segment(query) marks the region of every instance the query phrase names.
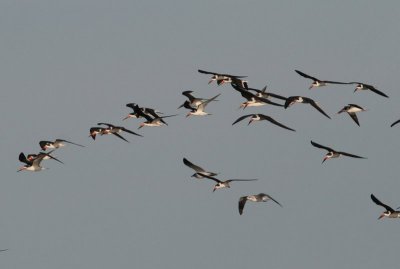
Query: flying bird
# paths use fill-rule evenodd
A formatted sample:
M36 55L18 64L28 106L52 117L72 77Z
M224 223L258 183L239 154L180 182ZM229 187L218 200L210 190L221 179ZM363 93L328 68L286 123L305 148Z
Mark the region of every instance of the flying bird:
M343 112L347 112L348 114L354 121L359 127L360 125L356 114L357 112L366 111L365 109L360 106L359 106L355 104L349 104L346 106L337 113L339 114Z
M185 91L181 93L183 94L182 95L186 96L189 100L184 103L180 106L179 105L178 109L182 107L189 108L184 104L188 104L190 108L197 109L200 104L210 99L200 98L198 98L194 97L191 93L194 91ZM218 100L214 100L212 101L216 101Z
M240 197L238 204L239 212L240 215L244 214L243 213L244 207L246 203L248 200L254 202L266 202L269 200L271 200L278 204L278 205L282 207L282 206L279 202L274 199L269 195L264 193L260 193L256 195L251 195Z
M197 107L198 108L191 108L191 111L185 116L188 117L192 115L197 116L201 116L212 115L204 111L205 107L211 102L215 100L220 94L219 94L209 99L208 99L200 103Z
M190 168L194 170L195 170L196 174L195 172L191 177L194 177L198 179L204 178L204 175L213 176L219 175L217 173L211 172L205 170L201 167L194 164L185 158L183 158L183 163Z
M310 98L299 96L291 96L286 99L284 107L286 109L292 105L296 103L310 104L312 106L325 116L330 119L331 119L330 116L325 113L318 104L318 103L313 100Z
M268 104L282 107L283 105L273 102L265 98L259 97L239 85L232 83L232 87L240 93L247 101L242 103L239 107L245 109L246 107L259 106L264 106L262 105Z
M143 137L143 136L125 128L121 126L117 126L107 123L98 123L98 125L104 125L108 127L103 129L101 135L110 134L112 134L127 142L130 142L127 140L118 133L125 132L138 136Z
M17 172L19 172L25 170L30 171L34 171L34 172L43 170L48 169L43 167L41 165L42 160L47 156L49 156L45 153L39 153L36 158L31 161L28 161L23 153L20 153L19 158L20 161L26 163L25 165L20 168Z
M289 130L294 131L296 131L278 122L272 118L263 114L249 114L240 117L233 123L231 124L233 125L249 117L250 117L250 122L249 120L248 125L255 121L259 121L266 120L276 125Z
M128 114L123 120L125 120L129 118L141 118L143 117L142 114L145 114L152 117L159 117L159 114L163 114L162 113L154 109L145 107L140 107L135 103L129 103L125 105L133 110L133 112Z
M51 155L50 154L55 151L53 150L47 153L43 152L41 152L38 154L28 154L26 157L25 154L22 152L20 153L19 158L20 161L26 164L31 165L34 159L38 158L41 154L44 154L46 156L42 159L45 160L52 159L61 163L64 164L64 163Z
M236 181L254 181L258 179L230 179L223 181L220 180L214 177L208 175L202 174L202 176L208 178L217 182L214 187L213 190L214 193L215 191L215 190L223 188L230 188L230 183Z
M105 134L107 128L99 127L91 127L89 133L90 131L89 137L92 137L93 141L94 140L96 139L96 135L101 135Z
M334 150L334 149L321 145L312 141L311 140L311 144L315 147L327 150L328 152L323 159L322 163L323 163L327 160L333 158L337 158L341 156L341 155L350 157L355 158L365 159L367 158L356 155L344 152Z
M371 198L374 203L385 208L387 210L381 214L378 219L380 219L384 217L393 218L400 218L400 211L397 211L392 208L389 206L383 203L379 200L372 194L371 193Z
M360 82L350 82L347 84L357 84L356 88L355 88L354 92L364 90L369 90L375 93L384 97L389 98L386 94L376 89L374 86L370 85Z
M198 72L204 74L208 74L213 75L208 83L209 84L214 81L216 81L218 85L222 85L225 83L234 83L240 85L244 88L248 88L247 81L243 80L242 79L242 78L246 78L248 76L241 76L226 74L212 72L199 69Z
M57 139L54 141L40 141L39 144L42 150L53 149L55 149L66 146L65 145L65 143L72 144L80 147L84 147L84 146L73 142L61 139Z
M332 81L324 80L320 80L316 78L306 74L298 70L296 70L294 71L300 75L300 76L313 80L313 82L310 86L309 89L311 89L315 87L320 87L325 86L328 84L349 84L351 83L342 82Z

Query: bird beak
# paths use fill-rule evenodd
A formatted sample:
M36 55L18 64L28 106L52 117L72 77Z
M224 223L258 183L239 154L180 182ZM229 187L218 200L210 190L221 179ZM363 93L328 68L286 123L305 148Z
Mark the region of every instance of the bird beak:
M189 113L185 116L188 117L192 114Z
M214 186L213 191L214 193L216 189L216 188Z
M313 84L309 86L309 90L310 90L315 86Z
M252 118L248 123L249 126L253 121Z
M359 89L355 88L354 92L355 92Z
M129 118L129 116L126 116L126 117L121 120L125 120Z
M329 157L324 157L322 163L324 163L328 158Z
M383 217L386 215L382 214L378 217L378 220L383 218Z

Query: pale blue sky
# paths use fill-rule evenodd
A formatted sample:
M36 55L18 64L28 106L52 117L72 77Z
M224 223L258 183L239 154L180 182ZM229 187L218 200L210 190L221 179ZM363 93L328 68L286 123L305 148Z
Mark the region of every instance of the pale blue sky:
M381 3L374 1L338 1L326 3L318 1L231 1L48 1L1 1L0 6L0 69L1 77L0 106L2 133L0 158L3 174L0 187L0 248L10 249L0 254L0 268L60 269L81 268L245 268L254 267L283 269L290 268L397 268L398 220L376 219L383 210L369 199L371 192L384 202L395 207L400 206L398 174L399 127L389 128L390 123L400 118L398 84L400 31L398 20L400 5L397 1ZM251 87L260 88L267 84L271 92L286 96L303 95L317 100L333 120L328 119L310 107L298 104L286 110L269 106L237 110L243 98L229 86L208 85L209 76L197 73L198 68L219 72L247 75ZM167 114L181 114L167 120L169 127L139 129L144 138L124 135L131 143L105 136L93 142L88 136L89 128L100 122L110 122L136 131L141 120L122 120L130 110L124 105L131 102L156 108ZM43 163L49 170L36 173L17 173L19 152L32 153L39 151L38 141L62 138L86 145L84 149L70 145L54 153L65 165L49 161ZM231 189L212 192L213 182L193 180L190 176L193 172L182 163L183 157L210 170L219 172L222 178L259 178L257 182L233 183ZM372 84L391 97L387 99L370 92L353 93L354 86L332 86L308 91L309 81L297 75L294 68L322 79L345 81L361 81ZM185 99L180 92L192 89L197 96L210 97L220 93L219 101L206 107L212 116L185 119L186 111L176 109ZM240 115L257 112L266 114L295 129L295 133L264 123L230 125ZM310 146L310 140L369 158L365 160L339 158L320 165L325 152ZM283 209L272 203L246 205L243 216L238 215L237 202L241 195L266 192L282 203ZM359 114L360 128L346 115L335 115L347 103L355 103L369 110Z

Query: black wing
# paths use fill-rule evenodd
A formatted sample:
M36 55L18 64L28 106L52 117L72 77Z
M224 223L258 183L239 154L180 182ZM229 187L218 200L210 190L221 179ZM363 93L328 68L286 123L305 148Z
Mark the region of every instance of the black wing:
M383 203L379 200L372 194L371 193L371 198L373 202L380 206L384 207L387 211L392 212L396 211L395 210L389 206Z
M206 175L202 173L198 173L202 176L208 178L212 180L213 180L218 183L222 183L222 181L214 177L207 175Z
M183 163L187 166L199 173L203 172L207 172L204 169L192 163L185 158L183 158Z
M247 114L249 115L245 115L240 117L233 123L231 124L233 125L245 119L246 118L247 118L254 115L255 114Z
M276 106L280 106L282 107L283 105L276 103L264 98L259 97L255 95L249 91L242 87L236 84L232 83L231 82L232 87L236 90L240 92L242 96L243 97L249 101L253 99L269 104Z
M391 128L392 127L400 122L400 119L391 124Z
M309 98L303 97L304 100L311 105L321 113L327 117L327 118L331 119L330 116L325 113L318 105L315 101Z
M241 215L243 214L243 210L245 205L247 201L247 196L242 196L244 197L240 197L238 204L239 214Z
M370 85L363 84L364 86L365 87L379 95L383 96L387 98L389 98L386 94L376 89L374 86Z
M130 142L123 137L117 133L111 133L114 135L125 141L129 143Z
M344 152L336 152L338 153L345 156L356 158L366 159L367 158L356 155Z
M262 193L262 195L264 195L269 198L269 199L273 201L282 207L283 207L280 203L269 195L267 194Z
M295 131L295 130L288 127L278 122L272 118L268 116L261 114L258 115L262 118L260 119L266 120L276 125L289 130L294 131Z
M324 149L330 152L335 152L335 150L333 150L333 149L319 144L312 141L311 140L311 144L315 147L319 148Z
M259 179L229 179L225 181L227 182L242 181L255 181Z
M132 131L123 127L121 127L121 131L122 130L126 132L130 133L137 136L143 137L143 136Z
M295 100L299 98L299 96L291 96L287 98L286 97L285 105L284 103L284 108L287 109L291 103Z
M44 149L45 151L45 146L53 144L53 142L51 141L40 141L39 144L43 151Z
M33 163L27 159L23 152L22 151L19 155L19 158L18 158L20 162L26 163L26 164L30 165Z
M212 72L199 69L198 70L199 73L208 74L222 76L230 77L239 78L244 78L248 76L241 76L226 74Z
M295 70L295 72L304 77L315 81L320 81L320 80L316 78L306 74L298 70Z
M348 113L349 115L354 121L358 126L360 126L356 113Z

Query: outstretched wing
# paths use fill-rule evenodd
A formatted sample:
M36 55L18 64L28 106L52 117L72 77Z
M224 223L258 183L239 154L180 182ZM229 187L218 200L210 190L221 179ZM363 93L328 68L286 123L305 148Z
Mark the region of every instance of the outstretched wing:
M315 81L320 81L320 80L316 78L306 74L298 70L295 70L295 72L304 77Z
M380 206L384 207L387 211L392 212L396 211L395 210L389 206L383 203L379 200L372 194L371 193L371 198L373 202Z
M71 144L82 147L86 147L84 146L80 144L79 144L69 141L61 139L57 139L56 138L55 143L59 142L63 142Z
M319 148L324 149L330 152L334 152L336 150L333 150L333 149L319 144L315 142L311 141L311 144L315 147Z
M400 122L400 119L391 124L391 128L392 127Z
M132 131L123 127L120 129L126 132L130 133L137 136L143 137L143 136Z
M187 166L199 173L203 172L207 172L204 169L194 164L185 158L183 158L183 163Z
M329 115L328 115L323 111L321 107L319 107L317 103L313 100L309 98L303 97L303 101L304 100L311 105L321 113L327 117L327 118L331 119Z
M243 214L243 210L245 205L247 201L247 196L242 196L244 197L240 197L238 204L239 214L241 215Z
M357 113L348 113L349 115L358 126L360 126L357 115L355 114Z
M123 137L117 133L111 133L114 135L125 141L129 143L130 142Z
M344 152L336 152L342 155L355 158L365 159L367 158L356 155Z
M279 126L288 130L295 131L295 130L284 125L278 122L272 118L268 116L261 114L259 114L260 118L264 120L266 120L278 126Z
M246 118L253 116L255 114L247 114L249 115L245 115L240 117L233 123L231 124L233 125L245 119Z

